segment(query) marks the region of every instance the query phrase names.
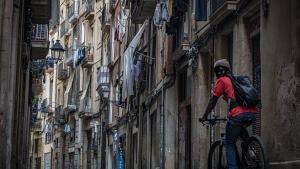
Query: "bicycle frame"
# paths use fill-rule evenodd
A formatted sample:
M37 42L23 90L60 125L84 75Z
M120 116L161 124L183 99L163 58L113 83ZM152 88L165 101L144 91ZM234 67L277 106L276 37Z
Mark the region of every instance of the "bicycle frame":
M218 141L215 140L215 125L219 122L223 122L227 119L217 119L216 117L213 119L209 119L208 122L210 126L210 146L214 145L212 144ZM243 126L242 129L241 133L239 137L241 141L241 151L243 148L243 144L249 137L249 135L247 130L245 126ZM225 149L226 152L226 148L223 149L224 146L225 148L225 133L221 133L221 139L219 140L221 144L219 147L219 151L218 158L221 159L222 155L222 154ZM243 155L243 151L242 150L240 154L239 152L237 144L236 145L236 158L238 166L241 169L243 169L243 165L242 160L241 161ZM216 156L214 156L214 160L212 161L216 161ZM216 164L219 166L222 164ZM218 161L219 163L221 162L219 161Z

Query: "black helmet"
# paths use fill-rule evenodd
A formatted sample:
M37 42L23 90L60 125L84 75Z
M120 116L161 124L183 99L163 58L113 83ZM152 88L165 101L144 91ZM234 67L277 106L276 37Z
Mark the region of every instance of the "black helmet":
M225 59L220 59L222 60L217 60L214 65L214 70L217 76L218 77L225 76L227 74L231 71L231 68L229 62Z

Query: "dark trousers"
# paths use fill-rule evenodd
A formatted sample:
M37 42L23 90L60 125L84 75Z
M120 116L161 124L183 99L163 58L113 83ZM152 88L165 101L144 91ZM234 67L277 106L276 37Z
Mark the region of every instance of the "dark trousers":
M255 115L256 114L252 113L246 112L234 117L229 117L229 118L226 124L226 134L225 141L226 153L227 157L228 169L238 169L236 158L236 149L235 144L240 134L242 128L245 123L251 121L252 123L256 120Z

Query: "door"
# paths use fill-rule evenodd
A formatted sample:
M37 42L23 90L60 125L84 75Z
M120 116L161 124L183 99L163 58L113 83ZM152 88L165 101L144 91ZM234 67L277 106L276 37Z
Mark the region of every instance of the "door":
M180 109L179 116L179 120L178 125L179 125L178 130L179 134L178 132L179 139L178 141L179 147L178 145L179 153L178 155L179 159L178 161L179 165L178 169L190 169L191 161L191 107L190 105L188 106L184 106L184 107Z
M253 84L254 86L257 90L259 94L259 99L261 96L261 65L260 58L261 60L260 49L260 35L258 34L252 38L252 47L253 65ZM260 135L261 133L261 114L260 112L256 114L256 121L254 125L253 126L253 130L254 134ZM261 105L258 106L261 107Z

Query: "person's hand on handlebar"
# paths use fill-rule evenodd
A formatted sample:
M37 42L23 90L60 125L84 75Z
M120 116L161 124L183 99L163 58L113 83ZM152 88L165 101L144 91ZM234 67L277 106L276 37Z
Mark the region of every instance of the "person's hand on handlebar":
M206 121L207 121L208 117L207 119L207 116L203 115L202 117L197 120L200 120L198 121L202 123Z

